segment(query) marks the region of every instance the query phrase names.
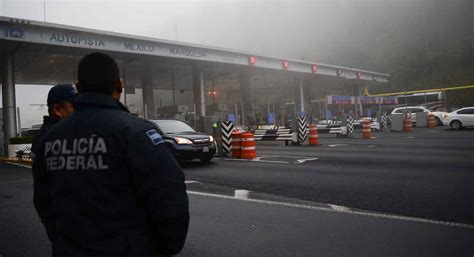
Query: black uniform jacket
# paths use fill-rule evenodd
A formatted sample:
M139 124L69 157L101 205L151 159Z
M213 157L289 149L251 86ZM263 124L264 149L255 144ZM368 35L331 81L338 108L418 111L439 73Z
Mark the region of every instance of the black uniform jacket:
M44 177L44 183L35 183L35 193L43 196L36 205L41 219L54 224L46 227L53 243L53 255L58 256L112 256L116 257L125 256L135 257L177 254L184 245L189 223L188 201L183 173L176 161L167 151L164 142L153 124L130 114L121 103L108 95L92 93L84 93L79 96L74 104L75 112L49 130L34 161L35 180Z
M47 191L45 187L44 190L35 190L34 195L34 204L37 212L42 214L40 217L42 222L45 226L48 234L49 239L52 240L52 236L49 232L53 231L52 227L54 225L51 219L50 207L48 199L49 199ZM45 136L49 130L51 128L60 121L60 119L47 116L43 116L43 124L33 140L31 149L33 161L38 155L39 150ZM40 185L46 185L48 182L46 176L36 176L39 174L33 173L34 177L34 188L40 188ZM34 161L33 163L33 170L38 170L37 166L38 162Z

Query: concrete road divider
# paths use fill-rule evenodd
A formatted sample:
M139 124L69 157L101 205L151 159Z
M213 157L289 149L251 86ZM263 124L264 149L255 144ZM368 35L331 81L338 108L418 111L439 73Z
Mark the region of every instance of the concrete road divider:
M420 112L415 114L416 120L416 127L427 127L428 125L428 113L426 112Z
M390 130L393 131L399 131L399 132L403 131L404 123L404 114L398 113L394 114L392 114L390 115L391 125Z

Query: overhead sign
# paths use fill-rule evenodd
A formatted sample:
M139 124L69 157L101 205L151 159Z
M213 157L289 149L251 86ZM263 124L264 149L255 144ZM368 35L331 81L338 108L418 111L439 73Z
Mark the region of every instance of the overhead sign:
M232 114L227 114L226 120L229 122L235 123L236 118L235 114L234 114L230 113Z
M330 110L327 110L325 114L326 114L326 118L331 118L332 114Z
M275 114L273 113L269 113L267 116L267 122L270 124L274 124L275 122Z
M330 104L355 104L355 97L349 96L336 95L332 95L327 97L327 103Z
M277 70L285 69L289 69L289 61L278 58L252 55L235 51L231 51L206 47L181 44L155 39L148 39L109 32L70 27L66 26L57 27L39 23L34 25L26 22L19 24L13 23L0 16L0 40L18 41L32 43L86 49L84 52L88 52L97 50L147 55L152 56L167 57L194 60L203 60L211 62L232 64L237 65L248 65ZM313 64L305 62L292 61L291 71L305 73L314 73L331 76L340 76L350 78L356 78L356 71L349 68L340 67L322 64ZM387 82L389 75L370 72L367 72L360 78L364 80L375 80L379 82Z
M398 98L394 96L390 96L386 97L378 97L378 104L389 105L397 105L398 103Z
M256 64L256 56L249 56L248 60L249 64L254 65Z
M376 97L366 96L362 96L358 97L358 103L361 104L377 104L378 102Z
M5 36L11 38L22 39L24 38L24 34L23 30L16 28L10 28L6 30Z

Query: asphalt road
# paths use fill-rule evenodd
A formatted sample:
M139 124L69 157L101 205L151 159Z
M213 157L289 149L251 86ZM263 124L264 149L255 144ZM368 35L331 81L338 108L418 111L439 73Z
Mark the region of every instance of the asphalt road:
M472 242L474 235L474 226L470 227L448 224L440 224L427 221L365 213L343 212L317 207L279 204L272 202L253 200L240 200L229 197L190 194L191 224L186 244L179 256L191 257L204 256L209 257L232 256L352 256L385 256L472 256L474 249ZM32 185L30 170L0 164L0 257L42 257L51 256L50 246L43 228L38 219L31 201Z
M257 156L262 157L259 161L246 162L223 159L217 159L211 165L202 166L197 163L184 164L187 179L202 182L189 185L189 189L204 190L211 192L227 191L220 188L245 189L258 193L298 200L340 205L358 209L445 221L474 224L474 130L453 131L440 128L433 129L419 128L412 133L373 133L374 139L368 140L360 139L360 135L347 139L337 138L333 135L320 135L321 145L316 147L304 146L285 147L281 142L257 142ZM301 163L294 163L305 158L319 158Z
M187 242L181 256L431 256L474 256L474 188L474 130L452 131L437 129L418 129L413 133L374 133L375 139L338 139L331 135L321 135L321 146L315 147L304 146L286 147L279 143L259 142L257 147L258 159L254 161L239 161L221 158L208 165L193 163L183 163L190 195L191 225ZM0 257L42 257L50 256L50 247L32 204L31 170L0 163ZM236 189L250 190L250 200L232 198Z

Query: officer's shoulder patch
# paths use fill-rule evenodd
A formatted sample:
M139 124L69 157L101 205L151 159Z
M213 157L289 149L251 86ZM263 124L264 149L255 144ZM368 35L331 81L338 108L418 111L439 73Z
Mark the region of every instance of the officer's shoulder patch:
M146 130L146 134L150 139L154 145L157 145L163 142L163 140L159 133L158 133L156 129L151 129L147 131Z

